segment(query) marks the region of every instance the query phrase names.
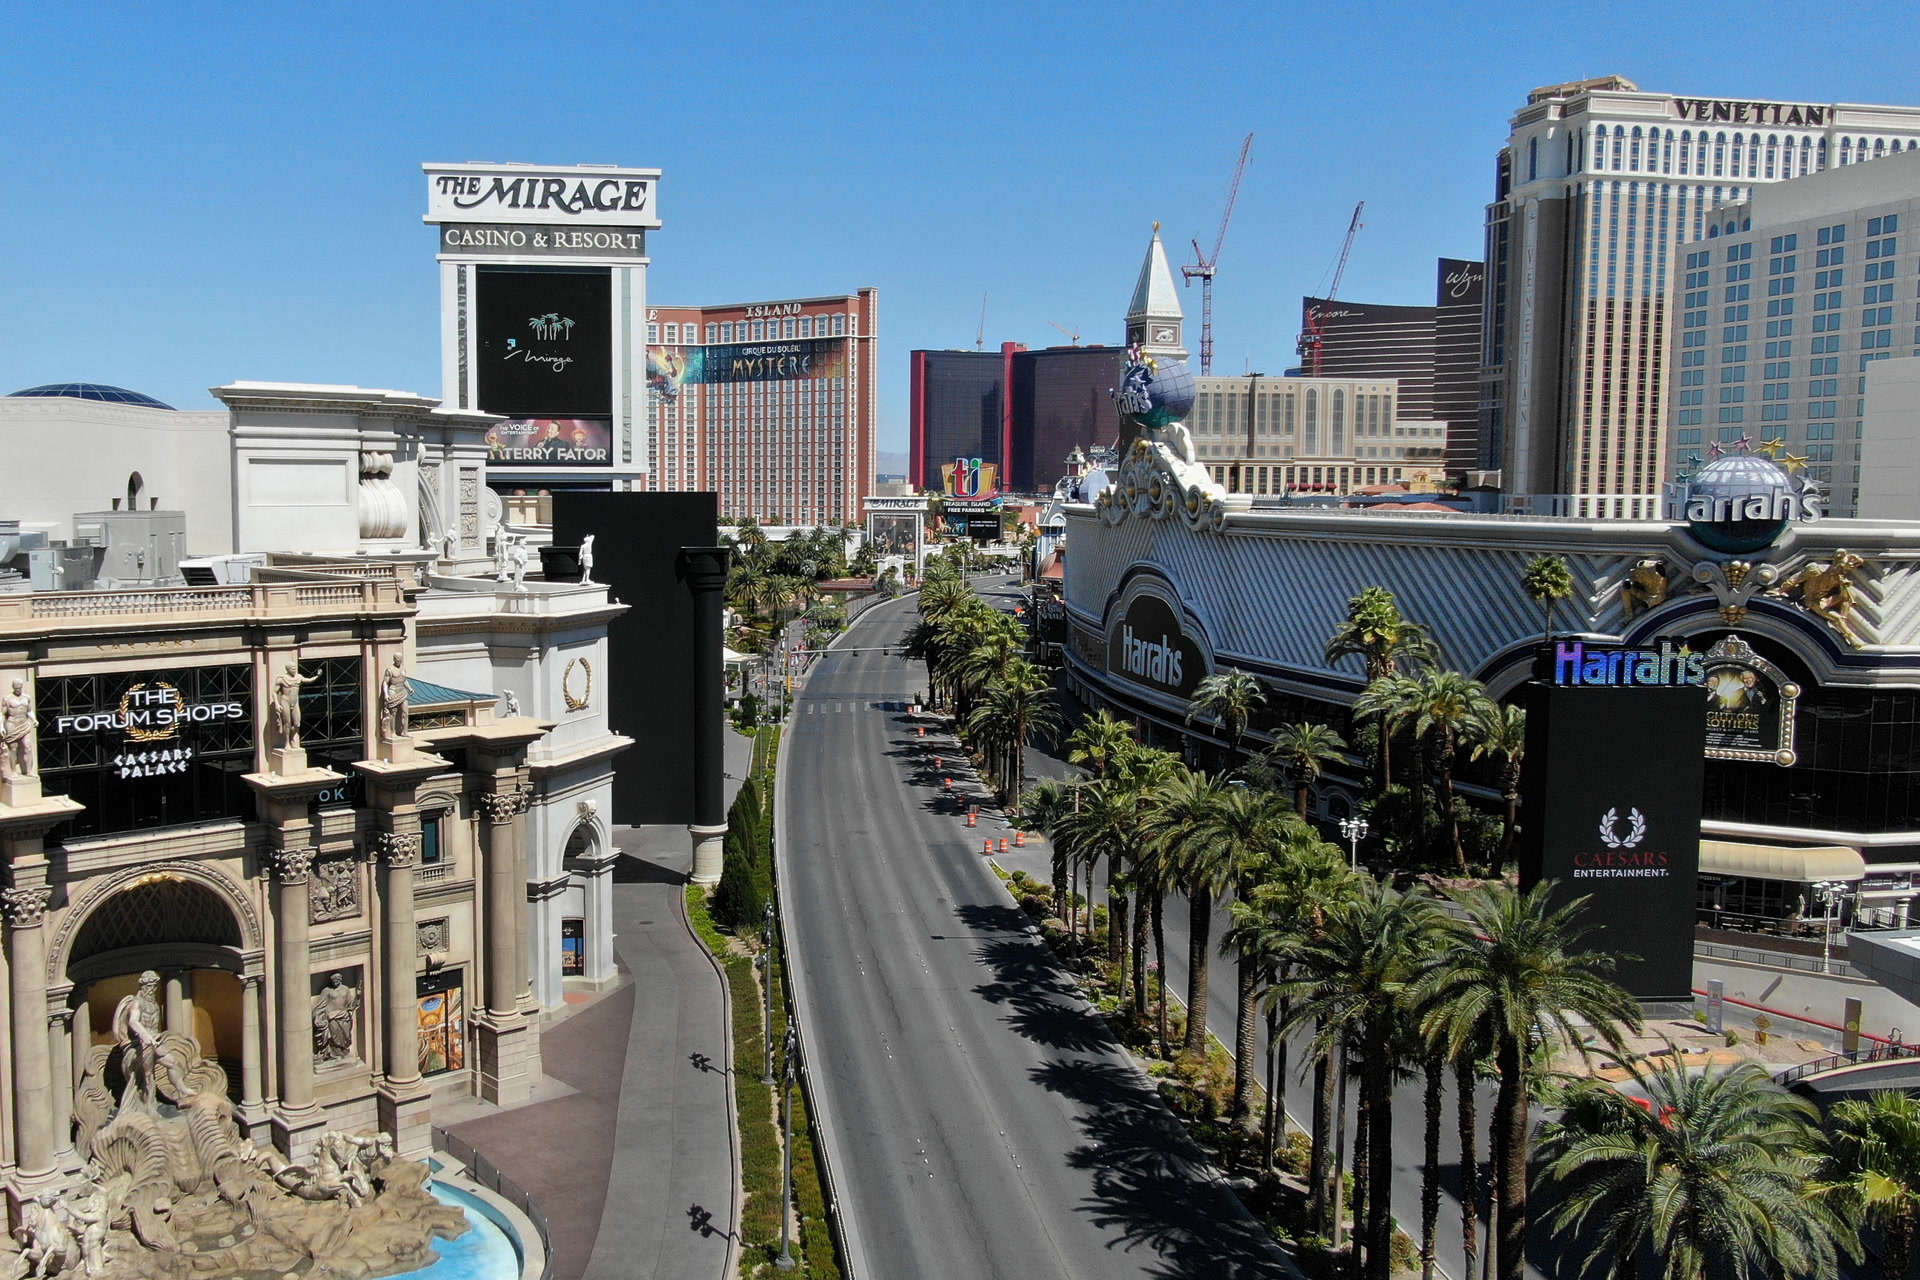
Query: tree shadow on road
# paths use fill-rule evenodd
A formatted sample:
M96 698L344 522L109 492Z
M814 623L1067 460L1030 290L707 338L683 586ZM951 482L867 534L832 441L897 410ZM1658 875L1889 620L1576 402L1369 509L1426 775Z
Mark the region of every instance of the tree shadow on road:
M1215 1179L1202 1156L1151 1087L1129 1066L1117 1061L1052 1060L1030 1073L1036 1083L1079 1104L1086 1144L1068 1153L1068 1164L1093 1174L1095 1192L1082 1206L1101 1229L1118 1231L1109 1248L1153 1250L1162 1262L1146 1274L1169 1280L1276 1280L1287 1275L1275 1243Z
M1025 914L1011 907L967 905L958 908L955 915L976 930L1004 935L986 940L974 954L995 978L973 990L991 1003L1008 1006L1005 1022L1022 1036L1048 1049L1070 1052L1112 1052L1117 1044L1108 1024L1086 1004L1049 949L1030 934Z

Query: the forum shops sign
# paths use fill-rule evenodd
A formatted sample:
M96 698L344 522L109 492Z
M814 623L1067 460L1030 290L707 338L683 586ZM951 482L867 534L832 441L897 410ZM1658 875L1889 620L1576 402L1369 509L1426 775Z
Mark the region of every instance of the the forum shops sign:
M1109 674L1154 691L1186 700L1209 673L1208 651L1185 630L1179 611L1160 595L1142 591L1131 598L1109 624L1105 665Z

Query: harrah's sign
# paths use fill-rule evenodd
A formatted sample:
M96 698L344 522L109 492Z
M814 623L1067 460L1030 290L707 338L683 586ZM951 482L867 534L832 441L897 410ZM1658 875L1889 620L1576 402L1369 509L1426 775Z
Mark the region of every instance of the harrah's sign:
M1813 127L1824 127L1829 121L1832 108L1825 106L1768 102L1674 98L1673 104L1681 119L1690 121Z
M429 208L425 222L658 227L657 190L660 171L588 166L547 169L512 164L424 165L428 181Z
M1539 657L1551 664L1546 681L1557 686L1681 686L1702 684L1706 674L1706 657L1683 646L1676 649L1670 641L1662 641L1658 649L1590 646L1578 641L1555 643L1550 652L1543 647Z
M1183 683L1182 654L1170 641L1168 636L1162 635L1152 640L1137 638L1131 626L1124 626L1121 638L1123 666L1126 671L1160 684L1178 686Z

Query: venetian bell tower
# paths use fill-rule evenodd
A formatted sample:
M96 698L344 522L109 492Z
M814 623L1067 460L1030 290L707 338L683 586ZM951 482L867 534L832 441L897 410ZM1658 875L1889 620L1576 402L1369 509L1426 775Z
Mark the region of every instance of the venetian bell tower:
M1189 354L1183 345L1184 315L1159 232L1160 223L1155 222L1152 238L1142 265L1126 318L1126 340L1129 346L1138 345L1146 355L1158 361L1186 361Z

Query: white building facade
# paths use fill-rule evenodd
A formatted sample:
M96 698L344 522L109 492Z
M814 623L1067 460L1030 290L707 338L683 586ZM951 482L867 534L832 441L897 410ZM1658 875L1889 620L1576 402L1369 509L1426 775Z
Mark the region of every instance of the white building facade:
M1228 492L1264 495L1310 492L1346 493L1364 485L1422 482L1444 478L1446 422L1397 419L1398 384L1396 379L1278 378L1249 375L1197 377L1195 406L1187 424L1194 443L1195 458Z

